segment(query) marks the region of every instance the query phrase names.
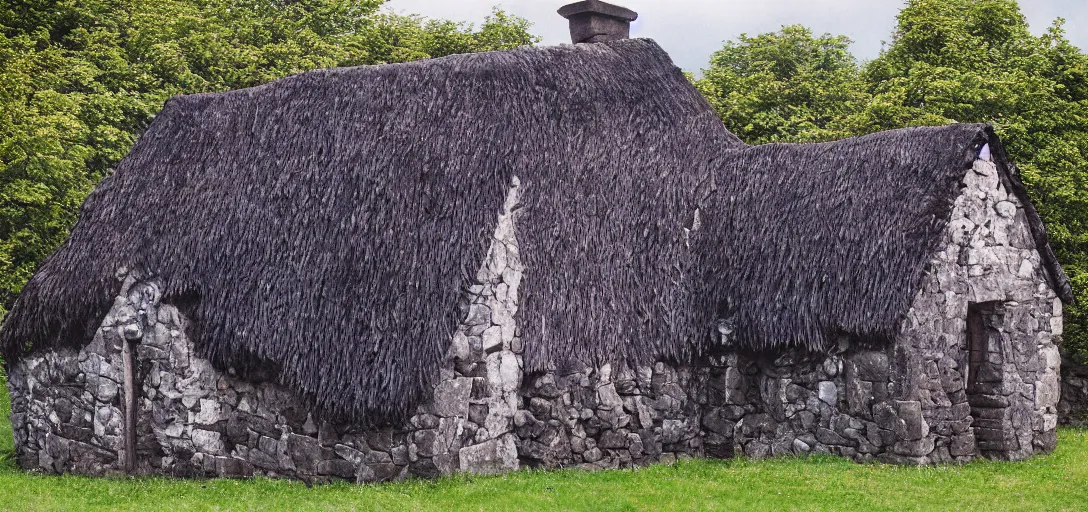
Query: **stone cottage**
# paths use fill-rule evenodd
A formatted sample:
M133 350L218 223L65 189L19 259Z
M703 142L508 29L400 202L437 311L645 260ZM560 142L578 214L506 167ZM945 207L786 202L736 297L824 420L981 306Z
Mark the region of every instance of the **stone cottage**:
M0 346L9 376L17 459L22 468L51 472L280 477L368 482L469 472L489 474L529 467L613 468L686 458L822 453L905 464L959 462L981 457L1020 459L1054 448L1062 302L1071 300L1070 288L1016 172L989 125L901 129L827 144L747 146L732 135L662 50L651 40L624 39L632 12L590 0L563 8L579 44L455 56L406 64L312 71L249 89L172 98L113 174L88 197L69 238L37 271L2 324Z

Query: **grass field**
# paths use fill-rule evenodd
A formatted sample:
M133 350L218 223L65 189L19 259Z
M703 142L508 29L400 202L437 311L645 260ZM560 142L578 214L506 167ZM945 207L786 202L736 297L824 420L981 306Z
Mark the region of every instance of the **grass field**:
M676 465L592 473L576 471L524 472L498 477L453 477L434 482L412 482L362 486L343 484L307 488L301 483L263 479L248 480L175 480L160 478L126 478L98 479L68 476L45 476L26 473L14 465L7 390L0 375L0 510L490 510L941 510L1002 512L1012 510L1088 510L1088 431L1067 429L1059 432L1059 448L1053 455L1019 463L979 462L961 466L918 468L858 464L830 457L760 461L687 461Z

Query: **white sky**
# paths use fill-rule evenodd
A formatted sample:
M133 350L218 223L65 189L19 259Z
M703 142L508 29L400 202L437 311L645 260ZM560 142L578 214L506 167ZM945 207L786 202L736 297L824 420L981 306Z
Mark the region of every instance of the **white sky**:
M669 53L677 65L687 71L698 72L706 66L712 53L742 33L751 35L778 30L781 26L798 23L809 27L817 34L827 33L848 35L853 41L852 52L861 61L878 56L883 41L889 40L895 25L895 16L904 4L904 0L614 0L610 2L635 10L640 16L632 25L632 36L653 38ZM551 45L570 42L567 21L555 13L558 8L575 0L389 0L384 8L403 14L415 13L428 17L480 23L496 5L533 23L532 32L543 37L542 44ZM1088 0L1019 0L1033 33L1040 34L1059 16L1065 17L1067 37L1082 50L1088 49Z

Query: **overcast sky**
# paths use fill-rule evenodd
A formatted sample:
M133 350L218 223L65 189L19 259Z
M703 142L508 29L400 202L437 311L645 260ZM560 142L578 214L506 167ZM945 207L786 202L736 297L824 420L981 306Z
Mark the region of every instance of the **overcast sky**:
M895 24L895 16L905 2L901 0L622 0L613 2L635 10L640 16L632 25L632 37L648 37L656 40L682 69L697 73L706 66L710 55L727 41L745 32L751 35L778 30L781 26L800 23L818 33L845 34L853 40L852 52L861 61L878 56L883 41L889 40ZM543 44L550 45L570 42L567 22L555 12L569 0L389 0L385 8L402 14L413 13L428 17L480 23L497 6L533 22L532 32L543 37ZM1088 48L1088 0L1021 0L1020 4L1034 34L1040 34L1059 16L1066 18L1067 37L1081 49Z

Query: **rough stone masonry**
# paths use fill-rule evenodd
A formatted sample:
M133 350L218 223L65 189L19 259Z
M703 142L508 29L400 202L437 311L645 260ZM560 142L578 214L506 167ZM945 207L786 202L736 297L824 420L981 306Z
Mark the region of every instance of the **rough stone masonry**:
M454 337L432 400L401 427L373 430L318 421L292 392L273 383L244 381L196 356L177 308L161 302L155 278L121 269L123 288L91 344L80 350L41 351L11 365L12 420L19 465L52 473L107 474L121 472L124 458L121 345L136 340L137 407L136 472L182 476L271 476L317 481L339 479L366 482L446 475L457 471L492 474L528 467L608 468L670 462L687 457L765 457L789 454L832 453L856 459L918 464L967 461L981 456L1018 459L1054 449L1059 391L1059 357L1054 338L1061 335L1061 304L1047 284L1019 201L1008 193L993 162L979 160L967 174L941 249L932 260L897 340L888 346L870 347L844 336L827 354L786 351L772 354L720 353L687 368L659 362L652 366L583 368L564 373L524 374L517 322L518 288L524 274L515 231L519 182L513 182L464 321ZM728 319L723 319L720 335L731 336ZM968 346L971 335L981 340L975 352Z

